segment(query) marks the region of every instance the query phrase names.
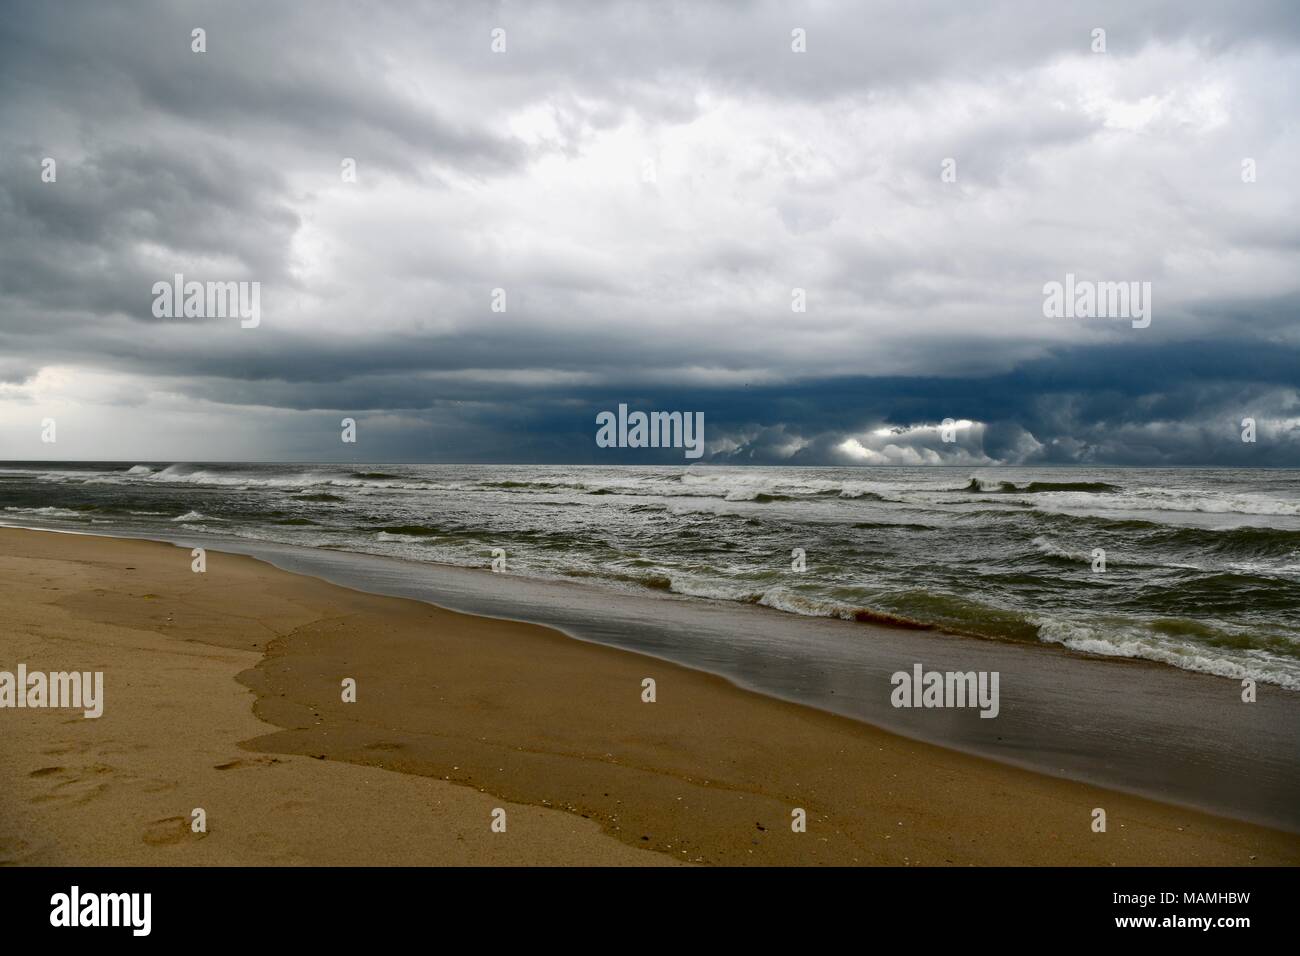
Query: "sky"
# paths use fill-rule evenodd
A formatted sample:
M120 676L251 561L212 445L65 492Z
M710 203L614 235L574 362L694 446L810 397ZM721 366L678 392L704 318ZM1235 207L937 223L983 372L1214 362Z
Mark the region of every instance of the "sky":
M598 448L596 415L619 407L704 414L706 464L1009 464L1300 466L1300 12L1294 2L692 3L403 3L287 0L275 3L8 3L0 32L0 460L310 460L687 464L680 449ZM155 284L188 281L258 283L259 318L159 313ZM1149 317L1045 314L1045 285L1068 280L1149 288ZM355 421L356 444L343 444L343 418Z

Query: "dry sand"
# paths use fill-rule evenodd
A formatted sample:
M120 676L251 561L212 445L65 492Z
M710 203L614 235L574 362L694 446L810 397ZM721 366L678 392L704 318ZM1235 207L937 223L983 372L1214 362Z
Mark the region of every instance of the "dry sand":
M1293 865L1300 861L1300 837L1008 767L895 736L846 719L743 691L719 678L635 654L579 642L544 627L459 614L421 603L354 592L242 557L208 552L206 574L192 573L190 552L158 543L0 529L0 669L104 671L106 711L97 721L68 710L0 710L0 864L652 865L677 862L721 864L876 864ZM340 684L348 676L357 680L357 702L342 702ZM792 809L807 810L807 833L791 832ZM208 833L190 831L190 812L205 809ZM1090 829L1095 806L1107 810L1108 833ZM640 700L645 677L657 681L657 702ZM506 810L506 833L490 830L494 808Z

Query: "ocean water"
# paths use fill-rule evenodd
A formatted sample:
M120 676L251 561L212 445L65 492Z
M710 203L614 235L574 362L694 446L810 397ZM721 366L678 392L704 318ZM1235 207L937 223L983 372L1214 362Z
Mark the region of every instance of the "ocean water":
M1141 658L1194 671L1263 681L1300 691L1300 472L1197 469L1089 469L611 467L464 465L8 463L0 466L0 524L112 533L119 531L181 540L190 533L384 555L414 562L486 568L503 548L508 574L583 582L612 591L661 590L708 601L756 604L791 614L880 623L914 630L941 629L980 639L1059 645L1093 655ZM1105 551L1105 573L1094 571L1094 550ZM794 550L802 548L806 570L794 570Z

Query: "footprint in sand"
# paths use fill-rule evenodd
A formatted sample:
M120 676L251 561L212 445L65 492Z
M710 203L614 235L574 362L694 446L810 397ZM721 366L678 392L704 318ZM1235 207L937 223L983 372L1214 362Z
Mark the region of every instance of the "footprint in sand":
M41 752L47 756L62 756L74 752L84 752L89 749L87 744L71 743L59 745Z
M31 846L27 841L17 838L10 840L0 840L0 865L14 865L22 863L31 850Z
M115 767L103 764L94 764L77 768L54 766L40 768L28 774L29 778L40 780L48 779L53 783L46 792L30 798L28 802L34 804L56 801L84 804L106 793L110 787L107 782L95 780L105 775L114 773Z
M144 843L151 846L162 846L178 844L187 840L196 840L207 836L207 833L195 833L191 831L189 818L177 816L156 820L149 824L142 837Z
M236 759L219 764L213 766L213 769L222 770L236 769L241 767L266 766L281 763L280 757L263 756L251 760L241 759Z

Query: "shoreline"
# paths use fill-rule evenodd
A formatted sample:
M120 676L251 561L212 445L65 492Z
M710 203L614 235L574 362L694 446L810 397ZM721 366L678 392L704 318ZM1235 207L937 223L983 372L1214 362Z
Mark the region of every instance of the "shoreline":
M1299 637L1289 604L1268 605L1278 617L1262 620L1213 603L1220 570L1252 575L1249 585L1267 592L1277 584L1269 567L1250 569L1184 554L1197 547L1220 559L1245 546L1274 547L1279 541L1256 542L1253 536L1300 533L1300 526L1273 528L1280 515L1300 515L1269 468L1251 473L1272 496L1269 507L1242 502L1240 482L1197 483L1201 469L1177 469L1188 506L1170 504L1140 483L1131 486L1104 467L1089 481L1059 482L1031 467L1009 482L974 473L961 486L910 472L906 488L867 469L819 468L834 477L809 482L807 468L766 481L722 465L717 476L663 466L632 470L599 466L459 466L365 465L353 462L262 463L158 461L121 469L104 462L12 463L5 487L23 526L168 540L203 537L258 546L339 550L445 568L483 568L493 515L523 509L508 575L599 587L612 594L669 592L696 600L768 607L799 616L849 620L1042 647L1053 646L1092 659L1135 659L1231 679L1249 678L1300 694L1300 671L1292 653L1272 651ZM726 539L728 522L763 526L757 537L744 530L742 548L780 535L810 538L832 529L818 573L795 580L761 548L746 555L744 575L719 566L712 549L685 563L643 541L627 555L600 553L586 518L565 521L577 504L638 540L637 521L626 520L644 504L687 531L706 517ZM960 581L919 571L901 579L883 568L908 566L916 548L930 559L923 567L949 567L948 549L934 554L934 529L977 528L955 567L967 567ZM1107 579L1108 615L1090 611L1089 588L1101 581L1077 572L1089 561L1084 544L1134 548ZM861 568L843 534L848 527L887 535L872 544L878 561ZM1132 540L1110 540L1130 520L1142 526L1141 537L1171 535L1172 554ZM1181 593L1165 580L1135 581L1161 569L1192 569ZM392 489L392 518L364 513L377 489ZM466 516L439 495L471 492ZM238 496L251 487L268 491L250 512ZM573 561L549 553L562 545L575 551ZM505 481L488 480L491 469L502 467ZM909 541L886 530L907 528ZM1025 599L1045 587L1044 601Z
M1296 864L1300 859L1297 835L1030 772L903 737L854 720L748 691L718 676L530 624L471 616L425 603L351 590L213 549L205 575L190 572L188 550L134 539L4 529L0 572L16 596L6 614L7 657L34 667L89 667L106 671L106 713L99 721L75 721L50 711L12 725L14 743L0 757L14 786L0 804L0 861L137 863L336 862L852 864ZM209 803L210 832L190 836L182 812ZM507 809L509 833L491 834L487 810ZM357 703L339 700L338 676L356 677ZM1091 808L1107 808L1109 832L1091 833ZM808 832L790 832L791 808L807 809ZM657 702L641 702L641 679L658 680ZM187 739L178 731L193 710L204 714Z
M830 622L892 633L905 632L974 641L1061 655L1077 660L1181 672L1210 679L1237 682L1237 677L1214 672L1182 667L1152 657L1115 655L1071 647L1055 641L1028 641L1004 635L980 633L877 611L851 618L817 614L804 614L777 606L643 586L626 590L609 582L578 577L529 576L508 572L505 579L530 582L545 587L592 589L619 600L648 597L755 613L812 622ZM272 539L218 534L207 531L164 534L160 531L142 532L118 528L107 531L13 523L0 519L0 528L124 540L141 540L189 548L188 542L206 542L228 553L245 555L281 567L268 555L291 552L354 556L360 559L402 563L454 574L490 575L490 568L392 556L381 552L338 548L310 547ZM496 614L474 609L463 613L529 623L543 623L579 640L590 640L558 625L515 614ZM1258 683L1300 701L1300 690L1259 677ZM343 586L376 594L388 594L351 583ZM326 581L331 578L306 570L295 570L290 573L308 574ZM693 668L726 677L726 673L701 667ZM456 608L430 601L440 607Z
M182 548L200 546L250 557L283 570L367 594L406 598L474 616L543 626L585 643L621 649L722 678L735 688L845 717L883 731L1018 768L1300 834L1300 694L1272 686L1250 707L1241 706L1236 682L1140 659L1087 655L1056 645L1001 641L788 614L773 609L659 593L621 594L616 602L604 588L334 549L310 549L197 532L166 538L128 534L116 536L66 529L23 529L110 540L159 542ZM919 661L929 669L1000 670L1009 696L999 721L983 721L970 711L898 710L888 705L890 673Z

